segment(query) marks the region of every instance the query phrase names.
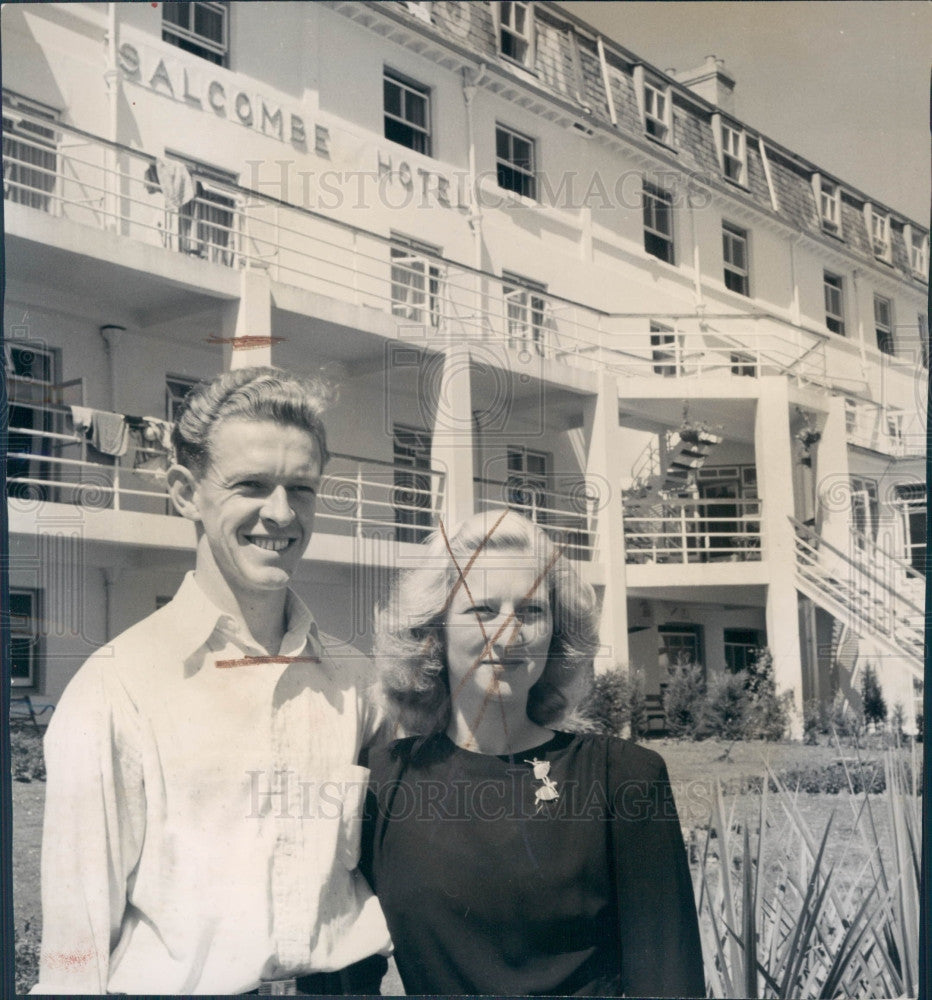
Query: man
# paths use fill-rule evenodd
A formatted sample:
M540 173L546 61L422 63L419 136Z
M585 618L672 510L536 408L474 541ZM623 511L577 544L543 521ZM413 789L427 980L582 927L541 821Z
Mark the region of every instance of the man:
M327 454L322 414L326 390L314 381L271 368L246 368L223 374L191 390L173 432L176 460L167 476L176 511L196 524L196 562L173 600L94 655L69 683L50 724L45 743L48 777L42 864L43 939L38 993L223 994L293 991L313 993L377 993L390 943L379 905L356 869L365 769L355 765L361 749L372 741L380 720L368 693L368 661L354 650L336 652L288 584L312 536L317 491Z

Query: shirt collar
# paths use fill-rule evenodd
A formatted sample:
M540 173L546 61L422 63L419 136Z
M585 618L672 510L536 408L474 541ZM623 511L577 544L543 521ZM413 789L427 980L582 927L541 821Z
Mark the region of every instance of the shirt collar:
M249 655L262 654L244 628L233 616L223 611L214 604L196 581L194 570L186 574L174 598L169 605L178 617L176 637L185 662L186 673L194 672L189 670L193 655L204 646L214 633L221 633L225 639L233 642ZM297 656L307 644L306 654L320 658L322 653L318 627L311 612L301 598L289 587L285 605L286 629L280 649L281 656Z

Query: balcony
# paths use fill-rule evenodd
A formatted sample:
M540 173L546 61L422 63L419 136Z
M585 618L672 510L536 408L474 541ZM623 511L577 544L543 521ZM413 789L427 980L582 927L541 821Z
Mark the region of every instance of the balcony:
M597 543L595 504L585 493L585 484L581 481L579 490L575 492L562 492L549 490L539 484L517 479L505 481L475 477L474 482L477 510L495 510L510 509L526 517L545 531L570 560L588 562L596 559Z
M673 316L670 332L648 333L646 315L610 314L423 251L307 209L269 198L191 164L156 158L56 122L17 112L20 129L4 140L4 196L8 202L181 256L201 260L225 271L255 268L266 270L275 282L392 316L398 338L439 344L465 340L499 345L522 355L589 370L609 370L621 376L754 378L774 374L788 375L802 384L864 387L863 375L854 363L829 357L830 337L765 313Z
M761 558L761 500L722 500L664 499L648 504L626 505L624 526L625 530L626 562L630 564L675 564L729 562L759 562Z
M128 445L123 455L102 454L81 427L76 427L71 406L28 399L21 387L10 404L9 446L7 464L7 495L32 509L37 502L77 505L93 510L125 511L166 516L173 514L165 474L171 461L168 449L130 428ZM335 452L324 476L318 498L316 530L330 535L375 538L418 543L437 525L444 487L443 473L428 469L416 469L378 460Z

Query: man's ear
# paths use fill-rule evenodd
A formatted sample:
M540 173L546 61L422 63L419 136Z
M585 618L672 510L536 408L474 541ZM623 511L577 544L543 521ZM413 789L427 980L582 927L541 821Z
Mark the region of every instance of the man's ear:
M196 522L201 521L197 497L197 482L193 473L185 466L174 464L167 471L167 477L169 493L174 507L181 516Z

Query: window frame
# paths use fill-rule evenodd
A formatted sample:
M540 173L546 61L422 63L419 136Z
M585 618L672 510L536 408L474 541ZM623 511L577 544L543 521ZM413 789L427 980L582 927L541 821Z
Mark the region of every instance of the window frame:
M747 185L747 155L746 134L744 130L723 121L721 125L721 134L722 172L726 180L744 187ZM738 149L736 153L729 149L728 137L734 137L737 142ZM729 169L730 164L737 164L737 175L733 176Z
M229 67L230 45L230 5L224 0L187 0L189 17L187 27L166 20L165 14L172 7L170 3L162 3L162 41L222 67ZM196 12L199 7L221 16L221 27L222 41L217 41L196 31Z
M548 321L549 315L547 285L511 272L503 271L501 280L503 301L505 305L505 321L508 346L522 345L533 348L537 356L546 356L548 347L547 333L550 328Z
M552 454L527 447L522 444L513 445L509 444L506 448L506 488L507 502L510 508L516 508L530 518L532 510L538 514L535 523L539 524L546 521L546 512L538 508L548 506L547 502L541 503L542 498L546 500L550 492L552 472ZM528 471L528 458L540 461L543 471ZM513 465L513 457L519 460L518 466ZM526 499L526 494L533 494L533 500Z
M819 215L822 229L835 235L840 235L842 230L841 209L841 186L833 181L820 177L819 190Z
M758 657L761 649L765 647L762 630L754 628L735 628L729 627L723 629L723 645L726 672L736 673L742 670L747 670ZM741 655L736 655L740 649Z
M722 224L723 246L723 280L727 289L732 292L750 298L750 285L749 234L747 230L723 219ZM744 267L729 259L729 249L737 240L743 243ZM741 285L740 289L733 287L729 284L729 275L737 283Z
M441 261L442 249L398 233L392 232L390 248L390 303L392 315L399 319L425 327L436 332L442 329L445 317L444 303L446 273ZM397 294L395 290L401 288L411 289L418 298L413 302ZM397 280L396 267L408 273L412 280Z
M846 336L844 281L843 276L824 270L823 275L823 287L825 311L825 324L829 331L840 336ZM834 308L834 303L830 303L830 298L837 296L837 312Z
M870 213L870 234L871 244L874 256L880 260L889 262L891 255L891 227L889 214L878 212L872 205Z
M874 324L877 350L892 357L896 355L894 335L893 300L874 292L873 301ZM878 307L887 311L885 321L878 313Z
M679 336L673 327L655 320L649 320L649 333L651 353L651 368L652 374L664 377L676 377L680 372L680 351Z
M393 427L393 484L392 503L395 525L395 542L422 543L433 528L433 477L431 473L432 438L430 431L408 425L396 423ZM408 503L402 503L399 497L403 497L405 492L410 492L414 498Z
M498 0L494 8L497 14L497 48L500 56L526 69L532 68L534 61L534 4L529 0ZM521 9L524 14L524 31L520 31L514 26L516 22L516 12ZM513 47L514 51L506 51L506 38L509 47Z
M666 640L667 636L684 638L688 636L692 640L696 658L692 662L699 665L705 675L706 671L704 641L704 628L701 624L669 622L658 625L658 634L663 642L663 647L658 651L660 655L667 655L668 669L672 669L681 664L679 657L676 663L671 664Z
M201 381L198 377L166 373L165 378L165 417L168 422L174 424L176 420L177 412L188 392ZM174 391L176 387L186 386L184 395L179 395Z
M675 234L673 216L673 197L672 193L642 179L642 208L644 235L644 248L646 253L675 266ZM654 225L657 219L658 213L652 206L665 204L669 221L668 232ZM651 240L656 241L655 246L662 244L667 246L667 255L655 252L651 247Z
M650 137L668 146L672 135L672 97L669 86L663 86L649 79L645 78L642 85L642 103L644 132ZM655 108L662 101L660 114ZM649 107L653 104L654 108Z
M42 655L42 632L40 626L41 621L43 592L37 588L19 587L11 585L9 589L10 607L7 614L9 626L10 644L10 682L12 688L28 691L38 690L40 681L39 672ZM14 643L16 639L28 642L28 662L27 675L23 677L13 676L14 664ZM28 596L30 605L29 613L25 616L13 613L13 598ZM26 627L17 627L21 619L25 619Z
M383 134L386 139L413 151L429 157L433 157L433 126L431 88L412 79L384 65L383 70ZM407 109L407 98L409 94L424 100L426 125L422 126L404 116ZM421 135L424 149L388 134L389 121L402 128L410 130L413 135ZM396 115L387 109L385 98L385 89L387 85L395 86L400 90L402 97L401 103L402 115Z
M910 269L914 275L920 277L924 280L928 280L929 258L929 234L910 226L908 250Z
M5 90L2 95L4 188L3 199L15 203L57 215L61 203L58 195L59 181L59 150L61 135L56 127L60 121L60 113L53 108ZM15 151L11 148L15 143L19 148Z
M499 122L495 122L495 146L496 182L498 187L533 201L537 201L537 140ZM514 158L514 139L528 144L530 152L530 167L522 166L520 162ZM502 184L503 170L526 179L522 188ZM508 154L510 158L503 159L499 152L499 141L501 135L508 140Z

